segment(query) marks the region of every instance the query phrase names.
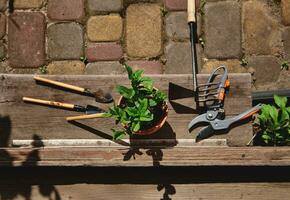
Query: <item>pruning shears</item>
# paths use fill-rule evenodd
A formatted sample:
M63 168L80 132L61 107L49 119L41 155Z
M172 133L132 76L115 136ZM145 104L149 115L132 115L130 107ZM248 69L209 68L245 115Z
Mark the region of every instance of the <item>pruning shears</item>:
M200 115L195 118L189 123L188 128L190 130L200 123L205 123L209 124L209 125L201 129L197 136L196 140L199 141L207 138L213 135L217 131L225 130L229 129L231 125L237 122L247 118L258 112L261 108L263 104L259 104L252 108L234 117L226 119L225 118L224 102L226 91L230 88L230 83L228 79L228 72L226 66L220 66L212 72L206 84L201 84L197 87L198 95L197 103L204 103L206 109L206 113ZM221 76L220 80L216 83L215 80L219 75ZM208 105L208 102L212 102L212 104ZM221 71L224 73L219 73Z

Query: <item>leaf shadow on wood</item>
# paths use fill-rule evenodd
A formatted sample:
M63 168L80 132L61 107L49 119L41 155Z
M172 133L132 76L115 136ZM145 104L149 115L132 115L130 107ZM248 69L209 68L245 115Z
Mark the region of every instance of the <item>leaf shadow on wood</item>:
M0 200L8 200L17 198L18 196L22 196L26 200L30 200L32 195L32 184L18 184L14 182L7 185L3 184L0 185ZM9 116L3 116L5 117L0 116L0 147L8 147L11 135L12 123ZM37 162L40 160L39 153L39 148L44 146L42 142L38 142L42 139L38 135L34 135L32 139L38 143L32 141L32 145L35 149L30 152L26 156L26 160L20 164L23 166L31 166L29 167L37 166ZM40 192L44 197L48 197L52 200L61 200L59 193L56 188L52 185L39 185L38 187ZM0 158L1 162L5 162L7 168L12 169L14 165L13 160L14 162L14 157L8 153L5 149L0 149ZM0 179L8 181L10 177L5 178L5 174L0 173Z
M176 190L174 186L171 184L158 184L157 186L157 190L159 191L164 190L163 198L159 200L171 200L170 196L168 195L174 195L176 194Z
M130 149L125 153L123 153L124 157L123 159L124 161L128 161L133 158L134 160L136 159L136 155L143 156L143 151L142 153L141 149L145 149L146 151L146 155L152 157L153 165L154 166L160 166L160 162L163 158L163 154L162 149L167 148L171 148L177 145L176 134L168 122L166 122L162 128L154 134L145 136L137 135L132 135L130 138Z

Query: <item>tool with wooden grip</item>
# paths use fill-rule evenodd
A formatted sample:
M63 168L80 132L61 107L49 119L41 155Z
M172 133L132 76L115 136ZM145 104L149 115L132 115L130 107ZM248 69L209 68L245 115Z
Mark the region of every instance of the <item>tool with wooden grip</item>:
M74 91L82 93L86 95L94 97L97 102L104 103L109 103L113 101L113 98L111 94L110 93L106 93L101 89L96 90L98 91L91 91L90 89L72 85L57 81L52 80L45 78L37 76L34 76L35 81L39 81L57 86L68 89Z
M196 7L195 0L188 0L188 23L190 31L191 50L192 56L192 64L193 82L193 89L195 93L197 90L197 71L198 67L197 62L197 57L196 44L198 40L197 39L197 31L196 12Z
M39 104L44 105L61 108L68 109L78 112L83 112L87 114L87 115L99 113L103 113L104 111L103 109L90 105L84 106L72 104L59 102L45 100L32 98L27 97L23 97L23 101L31 103Z
M65 119L68 121L82 120L89 119L102 118L106 117L106 113L102 112L104 113L100 113L85 115L76 116L68 117Z

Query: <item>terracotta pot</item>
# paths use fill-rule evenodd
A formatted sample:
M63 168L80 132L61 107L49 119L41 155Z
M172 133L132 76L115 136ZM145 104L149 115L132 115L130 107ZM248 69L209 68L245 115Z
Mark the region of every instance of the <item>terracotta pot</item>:
M155 123L155 125L151 127L144 129L145 130L140 130L136 132L134 132L134 134L141 135L150 135L156 132L162 128L162 127L165 123L167 119L168 115L168 109L169 111L168 106L166 102L166 105L164 107L163 114L159 121ZM123 97L121 96L118 101L118 105L120 105L123 99ZM124 127L126 128L125 125Z

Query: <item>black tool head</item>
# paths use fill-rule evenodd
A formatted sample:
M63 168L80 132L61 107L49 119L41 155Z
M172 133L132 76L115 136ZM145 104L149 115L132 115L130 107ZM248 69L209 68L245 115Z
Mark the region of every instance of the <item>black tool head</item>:
M87 105L86 108L86 114L91 114L102 113L106 111L98 107L91 105Z

